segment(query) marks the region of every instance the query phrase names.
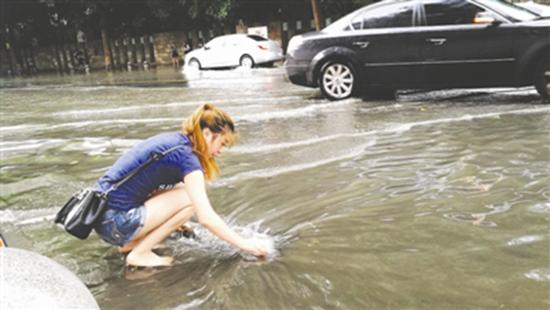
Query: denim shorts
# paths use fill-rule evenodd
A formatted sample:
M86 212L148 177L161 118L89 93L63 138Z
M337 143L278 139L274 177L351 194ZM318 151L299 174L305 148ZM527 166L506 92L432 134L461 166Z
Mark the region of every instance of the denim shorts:
M128 210L128 211L113 209L109 208L103 215L101 221L94 227L99 236L105 241L113 245L122 246L133 240L144 225L146 210L144 206L142 206Z

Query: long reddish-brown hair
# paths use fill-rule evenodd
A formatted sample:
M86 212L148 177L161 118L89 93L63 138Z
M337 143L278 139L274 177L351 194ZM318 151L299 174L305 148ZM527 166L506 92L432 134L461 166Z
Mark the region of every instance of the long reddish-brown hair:
M205 104L195 110L193 114L183 122L182 127L183 132L188 136L193 146L193 151L198 157L203 169L205 175L208 180L213 180L219 175L220 171L214 157L208 153L208 146L204 138L202 130L208 128L212 133L221 134L225 140L225 144L229 146L233 144L237 137L235 130L234 123L229 115L224 111L211 104Z

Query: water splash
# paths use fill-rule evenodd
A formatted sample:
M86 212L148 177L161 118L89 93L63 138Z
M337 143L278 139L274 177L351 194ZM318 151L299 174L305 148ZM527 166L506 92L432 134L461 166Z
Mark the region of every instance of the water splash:
M177 255L192 250L197 250L218 255L224 257L228 257L236 255L241 255L246 261L255 261L259 259L251 254L241 252L237 249L226 242L218 238L200 225L195 223L189 223L195 234L195 238L172 238L169 242L174 248ZM271 261L280 255L279 248L283 245L285 238L271 234L269 229L261 229L262 220L243 226L236 224L230 224L230 228L242 237L246 239L250 239L267 250L267 260Z

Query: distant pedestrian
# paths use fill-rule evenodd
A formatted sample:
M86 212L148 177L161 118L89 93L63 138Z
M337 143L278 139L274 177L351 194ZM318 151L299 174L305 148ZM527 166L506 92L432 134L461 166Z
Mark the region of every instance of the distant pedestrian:
M175 44L171 44L170 48L171 50L171 57L174 68L179 68L180 64L179 65L180 57L177 48Z
M73 57L78 67L78 69L84 69L85 65L86 65L86 61L84 53L79 49L77 49L73 51Z
M192 50L192 49L189 43L187 42L185 42L183 46L184 48L184 53L186 54Z

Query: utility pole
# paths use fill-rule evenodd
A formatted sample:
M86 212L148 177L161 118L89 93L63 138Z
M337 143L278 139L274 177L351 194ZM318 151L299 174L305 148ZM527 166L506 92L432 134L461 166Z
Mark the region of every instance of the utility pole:
M99 21L101 36L102 43L104 56L104 63L106 71L111 71L113 68L112 53L110 45L110 40L109 35L107 29L107 16L106 9L102 7L99 12L100 16L100 21Z
M321 17L319 13L317 0L311 0L312 11L315 23L316 31L320 31L321 29Z

